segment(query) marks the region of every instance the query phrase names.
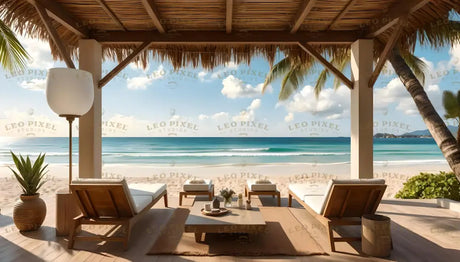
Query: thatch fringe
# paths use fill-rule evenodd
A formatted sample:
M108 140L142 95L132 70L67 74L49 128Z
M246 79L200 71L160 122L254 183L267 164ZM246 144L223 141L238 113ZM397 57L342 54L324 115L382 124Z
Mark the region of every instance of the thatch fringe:
M187 66L197 67L202 66L205 70L210 70L220 65L231 62L250 64L252 56L262 56L272 65L278 52L300 61L311 61L311 57L295 45L272 45L266 44L252 45L242 44L220 45L199 45L193 44L169 45L153 43L148 50L141 53L134 61L145 68L150 56L163 62L168 60L175 69ZM417 42L435 47L460 41L460 39L454 39L449 43L444 42L444 38L437 38L439 31L445 29L447 35L447 27L443 27L451 10L460 11L460 0L434 0L410 16L397 46L406 50L413 51ZM166 1L160 1L156 4L165 18L164 22L169 30L180 29L198 30L225 29L224 25L217 21L223 21L225 1L208 1L202 0L193 4L196 8L189 7L190 3L183 1L174 5ZM275 2L266 5L241 2L236 3L235 9L234 26L235 30L255 30L268 29L273 30L288 29L290 21L295 17L300 1L279 0L279 3ZM0 16L7 25L14 27L19 34L41 39L50 43L52 54L55 59L62 59L45 28L33 5L24 0L3 0L0 4ZM334 30L358 30L363 28L363 24L372 24L372 19L381 15L381 11L401 1L395 0L364 1L350 10L341 22L335 26ZM300 30L325 30L335 16L341 11L346 1L329 1L325 3L318 2L318 7L314 8L302 26ZM150 20L142 22L147 16L140 2L133 1L128 4L121 1L110 1L113 10L118 10L123 23L127 28L142 29L151 24ZM75 1L58 1L61 5L73 7L67 9L83 22L87 22L93 30L107 30L107 20L97 16L96 4L77 0ZM103 58L118 61L125 59L137 46L133 44L105 44L103 48ZM78 55L78 43L79 37L57 22L53 21L56 30L65 43L72 58L76 59ZM318 51L330 57L332 53L347 52L347 46L329 45L315 47ZM375 46L377 55L392 34L391 28L377 37ZM265 12L258 12L262 7ZM188 21L188 27L183 21ZM128 10L131 4L133 9Z

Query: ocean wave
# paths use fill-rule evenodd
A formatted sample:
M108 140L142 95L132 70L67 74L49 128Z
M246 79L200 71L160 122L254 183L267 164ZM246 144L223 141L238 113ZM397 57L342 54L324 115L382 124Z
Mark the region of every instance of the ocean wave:
M155 152L150 153L103 153L103 156L126 157L251 157L274 156L331 156L344 155L348 155L351 153L343 152L186 152L182 153L174 152Z
M271 149L269 148L243 148L239 149L230 149L231 152L255 152L264 151L268 151Z

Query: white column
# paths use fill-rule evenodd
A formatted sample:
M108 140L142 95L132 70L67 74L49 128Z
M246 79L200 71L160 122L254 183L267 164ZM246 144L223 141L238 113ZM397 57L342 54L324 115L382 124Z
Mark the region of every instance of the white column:
M351 92L351 178L373 178L373 89L368 87L368 83L373 70L373 40L361 39L353 43L351 47L351 65L353 88Z
M94 84L94 102L93 106L89 112L83 116L79 118L79 178L101 178L102 168L102 106L101 89L98 88L98 82L101 78L102 66L102 51L100 43L92 39L79 40L79 69L85 70L92 73Z

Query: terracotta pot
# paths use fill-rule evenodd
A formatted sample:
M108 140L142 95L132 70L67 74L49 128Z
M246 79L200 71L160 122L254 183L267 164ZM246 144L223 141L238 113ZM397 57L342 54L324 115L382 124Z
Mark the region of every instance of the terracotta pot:
M46 205L44 201L39 197L39 193L38 194L29 196L25 195L21 195L19 200L15 203L13 214L13 220L17 228L21 231L30 231L37 230L42 224L45 218L46 214Z

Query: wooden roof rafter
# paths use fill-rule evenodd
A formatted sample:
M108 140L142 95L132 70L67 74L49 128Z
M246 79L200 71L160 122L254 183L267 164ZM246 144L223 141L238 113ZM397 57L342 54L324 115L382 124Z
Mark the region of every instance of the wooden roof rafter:
M229 34L231 33L232 29L233 10L233 0L226 0L226 33Z
M390 28L394 26L398 23L400 17L408 16L422 8L433 0L406 0L402 1L398 1L398 3L394 5L386 12L377 19L378 23L369 27L368 29L367 36L368 38L372 38L376 37Z
M297 45L297 42L315 44L349 44L353 42L362 35L362 31L340 31L326 32L296 33L292 34L288 32L280 31L255 31L232 33L228 34L223 31L186 31L164 34L159 33L156 31L108 31L106 32L93 32L90 37L104 44L119 43L138 43L147 41L151 41L160 44L290 44Z
M302 4L302 6L297 15L294 21L294 23L292 27L290 32L292 33L296 33L297 32L307 16L313 8L316 2L316 0L304 0Z
M339 70L333 65L330 63L319 53L311 46L308 44L303 43L303 44L299 42L298 45L299 47L319 61L322 65L332 73L344 83L349 89L353 89L353 82L348 78Z
M100 80L99 80L98 84L98 88L102 88L104 86L114 77L122 70L132 61L142 52L146 50L150 45L153 42L149 41L147 41L143 43L136 49L127 57L122 61L112 70Z
M334 27L348 12L356 3L359 0L349 0L349 1L344 8L332 21L329 25L326 30L330 30L334 28Z
M160 16L153 2L153 0L141 0L142 3L145 9L152 20L156 28L160 33L164 33L167 31L164 25L161 23Z
M112 21L116 23L119 28L124 31L127 31L126 27L125 27L121 21L112 10L106 3L104 0L95 0L104 11L112 20Z
M47 12L45 8L38 3L36 2L35 1L34 5L45 27L51 38L55 44L61 56L65 62L67 66L67 67L76 69L75 68L75 66L65 45L54 27L51 22L51 18L49 17Z
M395 27L392 33L383 50L380 55L374 70L369 80L368 87L372 89L380 73L383 68L386 61L392 50L395 46L403 30L404 26L407 22L407 16L405 16L398 19L398 23Z
M63 7L58 3L54 1L46 0L26 0L31 4L35 6L38 4L46 10L47 15L77 35L84 38L89 35L89 30L79 20L75 18Z

